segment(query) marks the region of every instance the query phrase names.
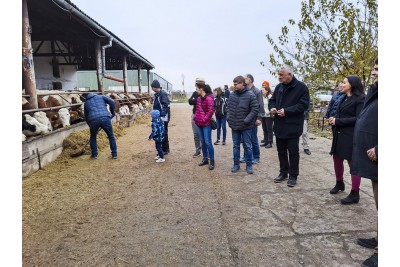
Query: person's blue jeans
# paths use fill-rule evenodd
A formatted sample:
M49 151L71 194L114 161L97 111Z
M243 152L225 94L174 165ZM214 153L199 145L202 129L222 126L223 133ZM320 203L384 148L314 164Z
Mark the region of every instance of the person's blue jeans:
M254 126L251 130L251 136L252 152L252 159L255 160L260 160L260 150L257 133L258 129L258 127L259 126L255 125Z
M245 154L245 159L247 164L251 164L252 160L251 156L253 153L252 145L251 143L251 139L252 129L242 131L232 130L233 150L234 165L239 165L240 159L240 143L242 138L243 140L243 146L245 151L244 156Z
M210 158L210 160L214 160L214 150L211 137L211 130L212 132L211 126L198 126L197 129L198 129L198 133L201 144L201 147L204 159Z
M216 118L217 126L217 140L222 140L220 139L221 131L221 125L222 127L223 135L223 139L222 139L225 143L226 139L226 132L227 134L226 127L226 116L225 116L221 118Z
M155 141L155 146L158 153L158 155L160 158L164 158L164 154L162 148L162 146L163 142L159 142Z
M98 153L97 142L97 137L98 131L100 128L104 130L108 137L110 145L111 153L113 157L117 157L117 149L116 140L114 136L113 131L112 125L110 117L102 117L91 120L88 124L90 129L90 140L91 156L93 157L97 157Z

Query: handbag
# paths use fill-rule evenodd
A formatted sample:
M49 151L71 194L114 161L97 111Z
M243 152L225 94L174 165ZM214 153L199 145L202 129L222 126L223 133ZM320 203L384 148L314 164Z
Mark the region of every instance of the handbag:
M213 118L211 118L210 122L211 128L212 130L216 130L217 128L217 123L215 119Z

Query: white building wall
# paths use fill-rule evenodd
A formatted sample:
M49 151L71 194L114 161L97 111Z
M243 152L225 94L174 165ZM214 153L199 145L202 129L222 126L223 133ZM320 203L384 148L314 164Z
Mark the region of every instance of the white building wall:
M53 77L53 69L51 64L52 60L52 57L37 57L33 56L35 72L36 84L37 89L53 89L53 82L62 82L62 90L72 90L77 89L78 83L78 78L77 73L76 66L60 66L60 78ZM46 41L40 48L39 53L51 53L51 46L50 41ZM36 41L32 42L32 46L35 52L40 42ZM58 57L59 63L65 62L64 57ZM66 52L68 51L60 44L60 47ZM58 49L57 45L55 49Z

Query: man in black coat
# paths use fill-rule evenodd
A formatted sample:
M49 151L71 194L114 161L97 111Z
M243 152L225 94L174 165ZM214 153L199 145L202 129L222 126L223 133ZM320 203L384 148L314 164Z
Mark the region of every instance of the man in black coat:
M245 80L243 76L237 76L234 80L235 91L231 93L228 104L227 111L227 121L232 131L234 164L231 170L233 172L237 172L240 168L240 142L243 137L243 145L245 152L246 169L247 173L251 174L253 173L252 162L252 153L251 135L259 110L258 102L254 93L250 92L245 83Z
M374 68L371 75L374 77L374 85L371 86L366 97L363 108L356 122L354 133L352 159L351 167L350 170L351 174L357 175L371 180L376 208L378 211L378 59L376 59ZM358 239L357 243L362 246L369 248L374 248L378 247L378 237L374 238L366 239ZM378 253L374 253L372 256L363 262L363 266L377 266L378 260Z
M154 80L151 84L152 89L154 93L154 97L153 110L159 110L161 119L164 123L165 133L165 137L162 143L162 149L165 155L169 153L170 153L169 143L168 132L168 126L170 119L171 114L170 109L170 101L168 97L168 95L166 91L162 90L161 86L158 80Z
M274 124L273 129L275 134L278 154L280 165L280 174L274 180L275 183L279 183L286 179L289 172L289 179L287 184L290 188L296 185L299 172L299 139L303 132L304 112L308 109L310 100L309 92L307 86L302 82L295 78L291 67L286 66L279 69L278 78L280 82L276 87L268 105L272 116L274 116Z
M194 137L194 141L196 150L194 154L193 153L193 158L199 157L201 154L201 143L198 135L197 126L194 121L193 119L196 111L197 98L199 97L199 92L198 94L197 89L196 88L192 95L188 100L189 104L193 106L193 113L191 117L191 121L192 129ZM196 77L196 83L205 83L205 82L204 78L202 78L198 77L197 79Z

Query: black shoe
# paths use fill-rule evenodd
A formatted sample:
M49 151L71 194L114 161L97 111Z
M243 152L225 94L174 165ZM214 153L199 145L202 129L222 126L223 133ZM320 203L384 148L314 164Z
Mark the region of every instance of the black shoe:
M201 152L200 151L196 151L193 155L192 157L195 158L199 157L201 154Z
M310 155L311 155L311 153L309 149L304 149L305 154Z
M209 170L213 170L215 167L215 161L214 160L210 160L209 169Z
M202 166L210 164L209 163L209 162L207 158L203 158L203 159L199 165L197 166Z
M363 262L361 266L364 267L378 267L378 253L374 253L374 254Z
M219 145L220 143L220 141L218 139L215 143L214 141L214 145Z
M272 144L269 143L264 147L268 148L272 148Z
M358 244L364 247L374 249L378 247L378 242L375 238L372 238L368 239L359 239L357 240L357 244Z
M265 139L264 139L259 142L261 143L266 143Z
M253 174L254 172L253 167L252 169L252 164L250 163L246 163L246 172L249 174Z
M295 186L297 182L297 178L293 177L289 177L289 179L287 183L288 188L289 187L293 187Z
M268 145L264 142L261 142L260 145L260 147Z
M274 177L274 182L277 183L279 183L283 181L287 178L288 178L288 175L286 174L279 174L275 179Z
M222 145L226 145L226 142L224 141L222 141Z
M330 190L330 194L336 194L340 191L344 191L345 189L345 185L343 181L337 181L335 187Z
M357 203L359 202L359 191L357 191L351 190L350 194L347 197L343 199L341 199L341 204L345 205Z

